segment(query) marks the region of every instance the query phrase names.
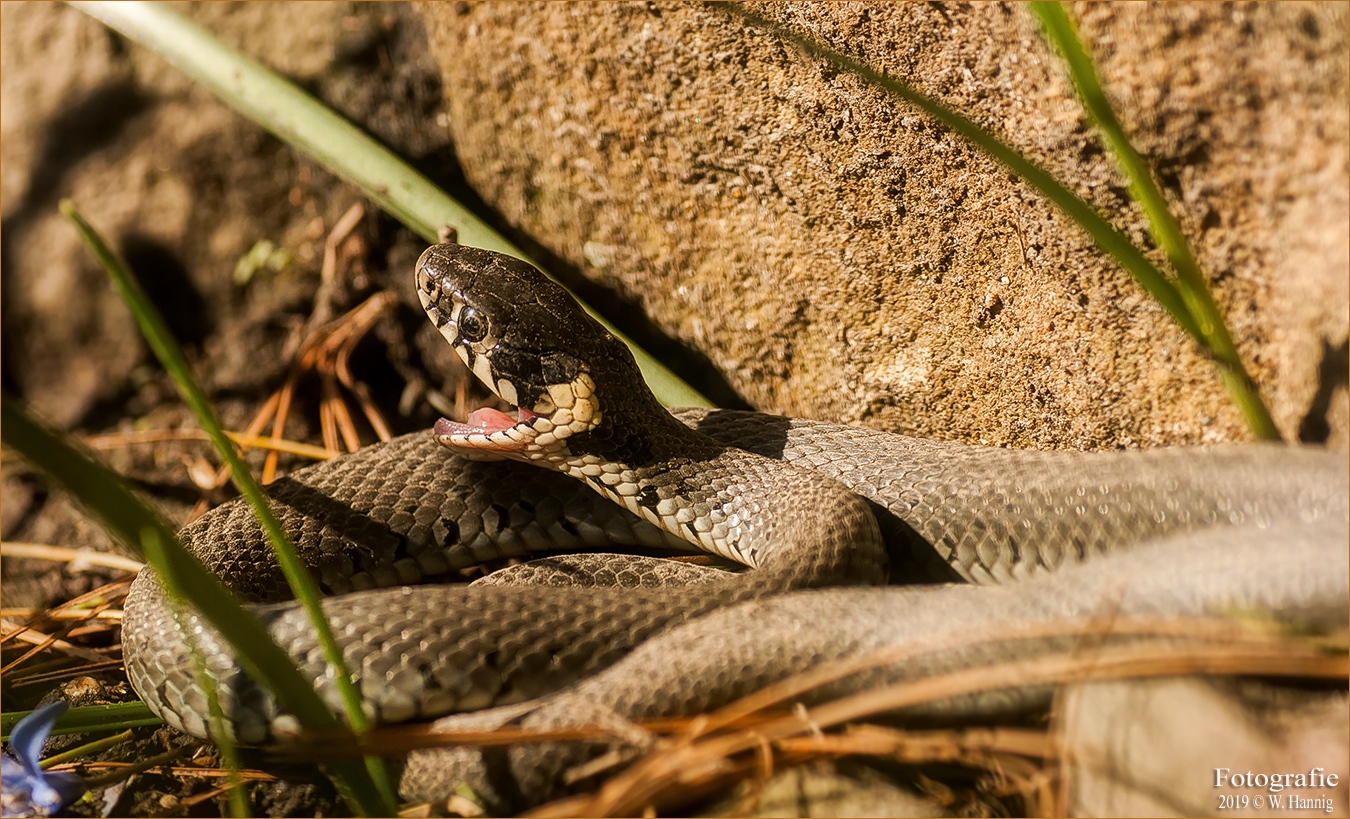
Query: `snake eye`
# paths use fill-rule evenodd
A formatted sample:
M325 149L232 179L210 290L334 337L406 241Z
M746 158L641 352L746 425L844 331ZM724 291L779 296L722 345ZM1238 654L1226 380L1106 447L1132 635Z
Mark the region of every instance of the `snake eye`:
M489 328L487 319L476 309L466 305L461 311L458 321L458 325L462 339L466 342L473 343L481 341L486 337Z

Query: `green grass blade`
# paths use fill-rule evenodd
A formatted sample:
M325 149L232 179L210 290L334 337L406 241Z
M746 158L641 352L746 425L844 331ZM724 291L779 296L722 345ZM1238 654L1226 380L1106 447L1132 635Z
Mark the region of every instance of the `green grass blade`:
M222 428L211 404L193 378L185 358L164 322L132 275L67 199L60 204L62 213L73 222L86 245L108 274L115 288L132 313L147 342L175 383L183 399L211 440L218 454L230 468L233 484L247 500L272 546L280 567L296 599L306 610L328 663L339 670L334 681L343 701L348 722L355 731L361 732L369 727L361 705L360 695L345 665L341 650L322 612L321 595L317 585L295 553L272 511L264 493ZM377 759L368 763L377 771L376 782L381 784L388 804L382 806L386 812L395 804L393 788ZM183 588L174 584L175 575L171 572L162 576L171 589ZM183 599L199 601L194 595L183 595ZM235 645L237 649L248 650L248 646Z
M882 74L860 62L801 35L741 6L721 6L748 22L768 30L802 48L807 53L853 73L918 107L1007 166L1077 222L1103 251L1125 269L1218 364L1221 379L1255 435L1259 437L1279 437L1271 420L1238 356L1229 335L1192 261L1190 273L1180 274L1180 286L1168 278L1134 244L1087 204L1046 172L970 120L923 95L904 82ZM1199 291L1191 284L1197 280L1202 286Z
M1104 92L1091 59L1067 11L1059 2L1032 2L1030 7L1040 22L1046 37L1061 53L1072 81L1084 106L1106 145L1128 178L1131 195L1144 211L1154 240L1166 253L1177 275L1175 285L1193 318L1206 345L1219 365L1224 382L1254 435L1263 439L1279 440L1281 436L1241 360L1234 343L1179 224L1154 180L1147 163L1129 141Z
M528 256L368 135L291 82L252 59L216 40L210 33L158 4L138 2L71 2L76 7L148 49L212 91L233 108L363 191L370 199L429 242L436 242L441 225L454 226L461 243L505 253L535 264ZM710 402L587 306L587 310L630 347L653 391L665 405L711 406Z
M82 453L75 442L36 421L20 403L7 394L0 398L0 437L31 464L49 475L79 499L119 541L143 558L143 532L153 531L158 542L169 547L162 550L167 561L154 567L167 582L172 575L180 588L189 589L197 611L236 649L239 663L249 675L270 689L286 711L294 714L309 731L341 731L341 726L316 693L311 683L300 675L287 655L276 645L258 617L240 605L218 579L179 544L170 526L140 501L120 476L97 460ZM353 805L366 816L389 815L389 809L369 785L356 790ZM356 763L334 763L335 776L359 783L367 770ZM77 709L79 717L67 716L60 725L92 730L99 726L66 721L82 718L87 709ZM5 715L6 725L22 714Z
M217 738L217 747L231 786L228 797L232 816L244 817L249 815L246 793L239 775L241 767L237 748L227 729L225 716L220 703L217 687L213 681L202 685L206 697L211 734ZM147 560L154 566L171 566L171 561L168 552L172 547L164 543L153 529L142 530L141 545ZM188 647L197 680L210 681L210 674L197 637L192 632L185 632L183 636ZM175 608L175 615L181 622L185 614L184 596L174 593L168 599L167 603ZM187 589L177 585L183 578L170 579L163 577L168 589Z
M856 60L807 38L743 7L733 5L725 7L749 22L769 30L798 46L810 54L851 72L917 107L967 139L1008 167L1063 210L1088 233L1098 247L1133 275L1190 335L1200 338L1199 330L1174 285L1127 238L1113 227L1089 205L1066 188L1047 172L1032 163L977 124L934 100L921 94L906 83L883 74Z
M155 716L143 702L133 702L71 708L57 720L51 735L124 730L129 728L160 725L163 721ZM7 741L14 725L33 711L0 713L0 741Z
M58 765L74 761L85 755L98 753L134 739L134 732L130 730L125 730L115 735L99 739L53 755L42 760L40 764L41 769L48 770Z

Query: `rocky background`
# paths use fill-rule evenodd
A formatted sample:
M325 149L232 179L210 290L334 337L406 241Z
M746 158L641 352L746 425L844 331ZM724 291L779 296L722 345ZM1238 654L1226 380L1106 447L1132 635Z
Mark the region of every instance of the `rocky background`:
M1019 447L1100 449L1248 438L1211 366L1167 316L1075 226L1005 169L905 104L710 4L200 3L173 6L301 84L469 203L717 403L875 426L930 437ZM324 240L360 195L185 80L177 71L64 4L4 2L0 16L0 379L49 421L81 434L193 427L119 301L55 205L68 196L131 263L173 326L228 425L240 428L286 377L294 351L317 314L336 315L383 289L398 301L351 362L397 433L427 427L438 412L428 401L461 391L456 361L417 309L409 275L422 241L373 209L344 246L337 285L319 287ZM1074 4L1072 9L1117 111L1178 213L1245 358L1286 439L1350 448L1347 347L1350 256L1348 8L1339 4ZM907 82L981 124L1060 178L1145 248L1146 226L1026 9L1018 4L795 4L762 6L774 19ZM64 495L7 461L0 521L4 540L108 548L107 538ZM104 451L179 522L200 498L203 444L173 442ZM46 606L105 583L109 571L5 558L5 606ZM316 386L305 383L286 435L314 441ZM239 260L267 241L286 263L238 277ZM167 809L190 790L168 783L123 813ZM35 691L6 674L5 704L12 709Z
M431 4L425 6L187 5L184 11L308 87L452 188L461 169L486 212L717 402L974 442L1041 448L1108 448L1244 438L1247 433L1207 361L1135 283L1093 249L1080 230L1000 166L916 111L714 6L645 4ZM271 285L237 286L226 273L262 237L286 249L312 276L325 231L357 196L151 57L68 8L17 3L4 8L4 381L63 425L126 395L126 378L145 357L125 316L53 207L68 195L134 259L207 358L222 390L285 362L231 353L257 334L228 320ZM1179 214L1249 365L1286 438L1347 446L1347 43L1345 7L1313 4L1088 4L1074 9L1116 108ZM964 113L1054 173L1145 247L1146 228L1025 8L1015 6L803 5L765 7L778 21L856 56ZM403 272L416 244L385 220L369 237L377 255L391 242L409 241L392 266Z
M738 394L757 408L973 442L1044 448L1104 448L1244 438L1245 431L1207 361L1136 284L1095 250L1082 232L999 164L906 105L712 6L646 4L420 5L446 84L450 129L469 181L505 218L594 279L637 302L662 331L703 354ZM1163 4L1084 4L1073 9L1118 113L1176 209L1244 354L1285 436L1346 446L1347 212L1347 44L1345 7L1292 4ZM1025 6L793 4L765 7L775 20L856 57L972 118L1061 179L1144 247L1146 228Z

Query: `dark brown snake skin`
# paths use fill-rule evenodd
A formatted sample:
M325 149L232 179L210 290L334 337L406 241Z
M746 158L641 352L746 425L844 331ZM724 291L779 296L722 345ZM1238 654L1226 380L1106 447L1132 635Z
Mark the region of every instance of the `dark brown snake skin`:
M331 597L325 608L373 717L400 721L517 702L558 690L614 666L568 694L630 718L714 706L750 687L890 639L896 629L924 628L935 634L1000 612L1083 617L1116 576L1121 594L1158 614L1213 613L1247 605L1297 613L1344 611L1348 480L1344 456L1307 449L1259 445L1117 453L1030 452L925 441L869 430L729 411L665 413L645 389L625 351L534 269L487 252L440 244L419 261L419 287L434 319L485 383L547 416L549 386L576 384L580 400L593 393L601 422L564 438L563 467L583 480L518 462L466 460L419 432L296 473L271 487L275 511ZM272 698L249 680L209 628L167 606L158 580L146 570L127 599L123 638L128 673L137 690L170 724L206 737L205 705L183 648L182 629L197 630L240 740L265 741L278 715ZM601 575L639 588L404 586L487 558L614 547L670 548L691 537L754 570L689 586L655 588L659 561L599 558L568 571ZM184 529L182 539L248 601L284 601L287 593L248 508L233 501ZM259 608L273 633L331 703L337 699L309 626L295 604L275 603ZM448 777L481 775L481 758L457 775L438 754L414 760L404 781L409 797L450 792ZM466 302L488 319L489 369L462 339ZM537 750L515 762L522 787L543 794L562 763L540 765ZM893 582L957 580L1003 588L860 589L889 579ZM619 660L657 633L662 637L618 665ZM793 589L843 585L838 591L785 593ZM625 512L593 489L629 501Z

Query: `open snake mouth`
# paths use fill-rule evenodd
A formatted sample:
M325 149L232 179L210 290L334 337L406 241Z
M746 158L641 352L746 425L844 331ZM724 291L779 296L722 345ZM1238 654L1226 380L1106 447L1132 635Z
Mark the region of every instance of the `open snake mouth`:
M437 419L432 432L442 444L454 449L481 450L487 452L497 451L504 454L524 452L526 441L537 437L540 433L531 425L538 419L543 419L548 427L546 418L524 408L516 408L516 418L495 408L482 408L472 411L463 423L444 418Z
M441 444L469 457L510 457L525 460L549 459L566 448L565 439L572 435L592 430L600 424L601 416L594 393L594 383L589 374L583 372L567 384L550 386L533 408L517 407L513 415L491 408L482 408L472 411L464 423L442 418L435 423L433 433ZM551 410L546 413L535 410Z

